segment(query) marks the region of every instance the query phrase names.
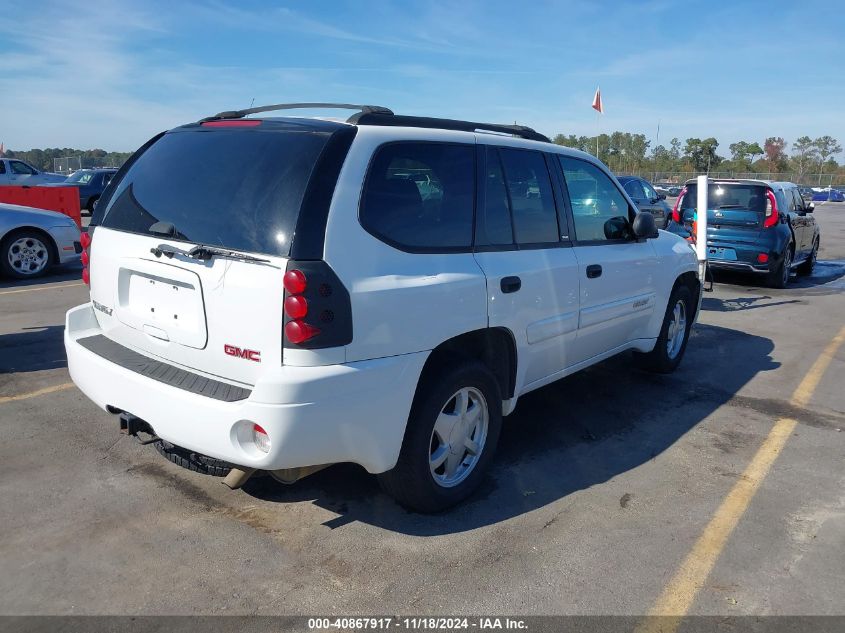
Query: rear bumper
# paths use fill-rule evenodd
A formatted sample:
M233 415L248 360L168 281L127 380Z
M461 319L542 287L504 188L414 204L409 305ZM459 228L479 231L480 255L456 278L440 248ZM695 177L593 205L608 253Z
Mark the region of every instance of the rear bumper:
M353 461L373 473L386 471L394 466L399 453L411 404L427 352L345 364L316 367L280 367L267 369L245 400L225 402L187 391L149 378L105 359L79 344L79 339L102 334L90 303L71 309L66 316L65 344L70 375L78 387L101 408L112 407L135 415L151 425L158 436L176 445L238 465L256 469L271 470ZM250 437L253 423L258 423L266 430L271 442L270 453L262 453L251 444Z
M711 268L718 269L743 271L764 274L769 272L769 268L767 264L751 264L746 262L734 261L714 260L708 260L708 264Z

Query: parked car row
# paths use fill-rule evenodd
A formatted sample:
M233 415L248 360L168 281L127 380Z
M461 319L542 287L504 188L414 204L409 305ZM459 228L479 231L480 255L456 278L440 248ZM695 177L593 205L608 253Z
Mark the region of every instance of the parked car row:
M92 215L96 203L116 172L117 168L95 168L79 170L67 177L64 181L45 185L52 187L78 187L80 200L80 209Z

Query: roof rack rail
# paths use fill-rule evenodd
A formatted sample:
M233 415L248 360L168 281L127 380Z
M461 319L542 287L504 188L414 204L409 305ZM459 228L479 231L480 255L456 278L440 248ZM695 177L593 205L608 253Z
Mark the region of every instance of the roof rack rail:
M459 120L389 114L377 111L362 111L351 116L346 122L359 125L418 127L467 131L487 131L516 136L526 139L550 143L551 141L548 137L527 126L503 124L493 124Z
M212 121L221 119L242 118L248 115L263 112L282 110L301 109L346 109L359 110L361 114L377 113L383 115L393 115L392 111L386 107L371 105L366 105L335 103L326 103L308 102L306 103L285 103L261 106L240 110L224 111L208 117L201 119L200 122Z

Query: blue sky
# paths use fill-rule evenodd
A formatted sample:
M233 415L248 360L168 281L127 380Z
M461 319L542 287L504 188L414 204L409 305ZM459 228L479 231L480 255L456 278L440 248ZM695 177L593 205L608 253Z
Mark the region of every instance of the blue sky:
M527 124L547 134L640 131L654 141L660 120L660 139L717 136L723 156L730 142L779 135L791 142L799 136L831 134L845 144L845 10L833 11L830 2L680 2L657 0L630 3L574 1L570 2L418 1L260 2L256 1L64 2L7 2L0 14L0 140L10 149L52 146L133 150L158 131L226 109L286 101L326 101L376 103L402 113ZM601 85L606 111L598 125L590 105L596 85Z

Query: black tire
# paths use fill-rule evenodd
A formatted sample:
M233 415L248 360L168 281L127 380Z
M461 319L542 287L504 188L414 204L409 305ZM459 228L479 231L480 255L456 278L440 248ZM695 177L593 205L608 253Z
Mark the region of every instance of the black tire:
M791 265L793 258L793 246L790 242L784 251L784 255L779 264L775 269L768 274L767 283L769 287L781 289L785 288L788 284L791 273Z
M0 243L0 269L7 276L19 279L30 279L39 277L46 273L56 261L55 245L50 237L44 233L30 229L22 229L9 233ZM40 243L43 248L43 256L46 260L46 264L37 272L25 273L14 266L10 260L10 249L19 247L15 244L20 240L33 240L33 244Z
M88 215L93 215L94 210L94 206L97 201L99 198L99 196L92 196L88 201L86 207L86 209L88 213Z
M413 403L398 461L393 470L377 475L382 488L406 508L423 513L432 513L442 511L459 503L471 494L480 484L493 457L501 429L501 396L497 382L488 368L478 361L456 358L437 366L443 370L430 372L422 379ZM488 417L486 439L474 465L460 482L450 487L445 487L436 481L429 464L433 443L435 422L442 411L454 402L453 396L463 388L469 388L482 395L487 407ZM461 458L461 465L472 458L468 453Z
M635 359L642 368L652 372L666 374L674 372L682 360L687 344L696 307L689 287L679 283L672 291L658 338L653 351L646 353L635 353ZM680 347L671 355L669 349L669 331L674 319L675 307L679 302L683 302L685 320L683 337L680 343Z
M199 473L219 477L225 477L229 472L232 466L228 462L193 452L160 439L154 445L157 451L169 461L188 470Z
M802 276L807 276L811 275L815 267L819 246L818 237L814 242L813 248L807 260L797 267L797 273Z

